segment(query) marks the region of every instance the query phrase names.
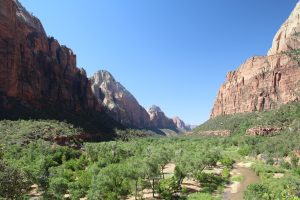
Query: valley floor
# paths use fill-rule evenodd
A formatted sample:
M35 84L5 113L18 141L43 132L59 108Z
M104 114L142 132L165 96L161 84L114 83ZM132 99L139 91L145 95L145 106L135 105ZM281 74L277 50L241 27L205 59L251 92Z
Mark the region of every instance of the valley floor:
M300 153L300 104L291 104L276 110L260 113L250 113L231 116L225 116L211 120L194 130L192 135L184 136L135 138L143 135L132 130L124 133L120 138L124 140L96 143L86 143L71 136L81 134L82 130L64 122L52 121L33 121L29 120L9 121L0 121L0 199L30 199L31 186L35 185L35 194L42 195L42 199L57 200L65 199L78 200L82 199L99 200L139 199L143 197L151 199L154 191L155 197L166 200L201 200L240 199L251 200L255 199L266 200L284 199L300 200L300 167L299 163ZM224 129L228 134L222 137L200 135L201 131L216 131ZM70 141L63 142L63 146L50 138L72 137ZM256 135L257 130L263 132ZM268 132L275 129L277 132ZM235 164L234 161L243 161Z

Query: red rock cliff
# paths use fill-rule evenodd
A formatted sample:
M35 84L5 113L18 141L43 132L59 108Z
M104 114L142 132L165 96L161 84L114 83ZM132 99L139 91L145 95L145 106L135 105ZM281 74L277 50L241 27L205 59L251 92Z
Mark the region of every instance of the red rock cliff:
M100 107L93 95L91 91L89 81L84 71L76 67L76 56L69 48L62 46L54 38L48 38L39 20L27 12L18 1L10 0L0 0L0 89L3 106L9 108L13 106L5 99L14 98L21 101L24 105L40 109L51 106L58 105L61 107L79 112L88 108L100 110Z
M300 48L300 21L299 17L300 13L300 3L298 2L294 10L286 22L282 26L274 38L273 44L267 56L255 57L249 59L235 71L228 73L226 81L221 87L211 113L211 117L216 117L220 115L224 115L244 112L261 111L276 108L283 104L300 100L300 66L295 60L286 55L286 52Z

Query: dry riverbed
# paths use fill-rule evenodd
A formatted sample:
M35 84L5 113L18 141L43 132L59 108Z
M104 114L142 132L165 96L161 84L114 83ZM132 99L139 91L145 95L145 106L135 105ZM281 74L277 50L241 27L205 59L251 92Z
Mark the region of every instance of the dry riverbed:
M223 199L224 200L243 200L244 193L247 188L250 184L257 183L260 181L259 177L250 169L251 165L251 163L237 163L234 167L234 168L231 172L231 176L234 177L242 177L241 181L240 182L236 181L231 182L226 188L224 192Z

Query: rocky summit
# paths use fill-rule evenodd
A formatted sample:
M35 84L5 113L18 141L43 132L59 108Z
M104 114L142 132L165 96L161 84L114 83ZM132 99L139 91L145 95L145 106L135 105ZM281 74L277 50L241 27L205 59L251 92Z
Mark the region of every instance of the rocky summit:
M300 69L298 55L299 57L300 39L300 21L299 17L300 13L300 2L298 2L295 8L290 16L279 30L274 39L273 44L267 56L256 56L249 59L236 70L228 73L226 81L221 87L218 94L211 113L212 118L222 115L247 112L260 111L277 108L284 104L291 102L300 100Z
M91 84L92 90L95 95L100 103L107 109L107 113L116 120L125 125L140 128L147 128L151 127L150 118L147 112L138 102L135 98L129 91L125 89L125 87L115 80L115 79L108 71L101 70L94 74L94 75L91 79Z

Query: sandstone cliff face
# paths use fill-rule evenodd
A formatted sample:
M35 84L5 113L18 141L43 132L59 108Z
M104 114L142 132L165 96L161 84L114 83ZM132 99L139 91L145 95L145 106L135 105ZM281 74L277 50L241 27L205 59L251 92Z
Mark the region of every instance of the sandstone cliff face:
M173 120L173 122L176 126L179 131L182 132L190 131L191 129L191 127L187 125L178 117L175 117L171 120Z
M176 128L177 128L172 119L169 119L164 113L158 106L153 105L148 111L150 118L152 127L155 127L163 129L169 129L176 130Z
M0 90L2 94L2 98L9 97L13 97L21 100L34 107L42 108L46 106L57 104L62 105L73 110L80 111L86 108L100 109L97 102L93 97L85 72L76 67L76 55L68 48L59 44L55 39L47 37L43 28L39 20L28 13L17 1L7 0L1 0L0 15Z
M142 107L131 93L125 89L125 87L115 80L113 76L108 72L103 70L94 74L94 75L91 79L91 84L92 90L95 95L100 103L107 109L107 113L117 121L125 125L140 128L151 128L150 118L146 110Z
M289 50L294 49L298 49L300 46L300 3L299 1L293 11L289 17L284 23L276 34L274 38L272 46L268 53L268 56L273 55Z
M0 105L1 109L0 116L7 117L9 112L19 106L41 111L45 109L50 110L59 110L59 112L68 112L74 115L85 113L89 110L95 111L100 113L102 109L97 100L92 93L89 81L84 70L76 67L76 55L68 48L59 44L57 40L47 37L42 25L39 20L27 12L17 0L0 0Z
M221 115L225 115L244 112L261 111L276 108L283 104L300 100L300 68L298 63L285 54L286 51L300 48L300 35L298 35L300 28L299 18L300 14L300 3L298 3L292 14L280 29L276 35L272 47L267 56L253 57L248 60L235 71L228 73L226 82L221 86L210 117L215 117Z

